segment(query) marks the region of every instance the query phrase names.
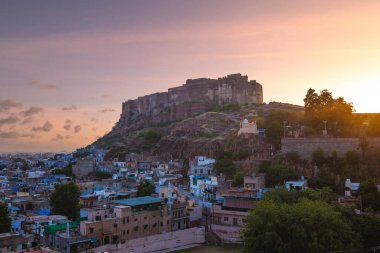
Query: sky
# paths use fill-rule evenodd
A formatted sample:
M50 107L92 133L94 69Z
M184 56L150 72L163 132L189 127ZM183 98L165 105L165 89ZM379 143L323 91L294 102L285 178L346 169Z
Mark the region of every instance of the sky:
M186 79L203 77L216 78L239 72L262 84L264 92L264 102L276 101L302 105L307 89L312 88L317 91L328 89L336 97L341 96L353 104L357 112L380 112L378 97L380 76L380 1L332 0L325 1L239 0L234 1L218 0L141 0L137 1L117 0L64 0L1 0L0 5L0 152L20 152L71 151L89 144L110 131L121 114L121 102L184 84Z

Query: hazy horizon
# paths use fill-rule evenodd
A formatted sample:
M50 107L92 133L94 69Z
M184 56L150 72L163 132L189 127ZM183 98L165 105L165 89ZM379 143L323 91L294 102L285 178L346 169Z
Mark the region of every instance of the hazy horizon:
M0 152L29 151L27 152L70 150L85 146L111 130L119 118L122 102L184 84L186 80L204 77L216 78L235 73L240 73L262 84L266 103L273 101L302 105L307 90L312 87L317 91L327 89L332 92L334 97L343 97L353 104L357 112L380 113L380 105L377 101L377 87L380 82L380 33L380 17L377 13L380 5L379 1L294 1L290 2L274 1L177 1L173 0L155 1L70 1L54 2L45 0L27 1L4 0L0 4Z

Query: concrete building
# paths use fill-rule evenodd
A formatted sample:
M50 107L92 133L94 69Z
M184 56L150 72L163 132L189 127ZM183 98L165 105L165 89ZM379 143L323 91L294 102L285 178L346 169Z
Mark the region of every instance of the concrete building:
M246 222L249 211L255 207L257 203L257 199L252 198L248 198L224 197L223 203L220 205L214 205L212 209L212 221L211 228L215 234L217 234L223 242L236 243L241 241L241 232Z
M193 195L206 200L213 200L216 198L216 194L218 185L217 177L216 177L194 176L192 174L190 177L190 191Z
M197 156L193 158L190 158L189 161L189 167L190 165L189 175L202 176L202 175L206 176L208 175L212 175L213 169L213 167L215 163L215 159L211 158L208 158L204 156Z
M265 187L265 174L258 174L256 175L248 176L244 176L244 188L248 190L257 190L261 189Z
M175 201L171 206L172 229L172 231L180 230L184 229L189 228L189 215L187 210L187 206L186 202L182 202Z
M257 135L259 134L259 130L258 132L256 121L250 120L246 119L248 118L243 118L240 123L240 127L238 133L238 135L245 134L252 134Z
M123 243L128 240L171 231L171 217L166 204L161 199L147 196L145 197L132 198L130 199L116 200L112 202L113 209L98 209L88 210L88 220L80 222L80 234L88 238L96 238L99 245L121 243Z

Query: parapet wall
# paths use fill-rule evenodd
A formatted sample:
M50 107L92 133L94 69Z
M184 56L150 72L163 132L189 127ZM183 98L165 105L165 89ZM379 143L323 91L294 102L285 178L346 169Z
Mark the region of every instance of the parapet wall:
M204 227L196 227L193 228L160 234L136 239L129 240L123 244L112 244L104 245L100 247L91 249L86 251L91 253L100 252L110 252L117 253L132 252L137 253L160 252L168 252L177 250L188 247L195 246L205 243L205 231Z
M297 138L299 139L291 138L283 138L281 141L281 153L285 154L291 151L295 151L299 153L302 159L306 160L311 161L312 152L319 148L324 150L325 155L330 155L333 151L337 152L338 156L344 156L348 151L352 150L356 150L360 152L359 146L360 140L359 138ZM374 148L380 148L380 138L369 138L368 141L369 146L368 147L369 149Z

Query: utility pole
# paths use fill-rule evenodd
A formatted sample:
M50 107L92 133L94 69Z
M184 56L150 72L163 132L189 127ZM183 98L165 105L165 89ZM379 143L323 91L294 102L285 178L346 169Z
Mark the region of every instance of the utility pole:
M283 123L283 127L284 129L283 133L284 137L283 135L284 139L286 136L286 125L287 121L284 120Z

